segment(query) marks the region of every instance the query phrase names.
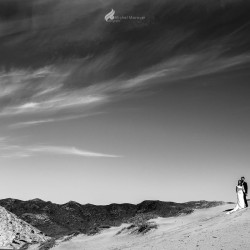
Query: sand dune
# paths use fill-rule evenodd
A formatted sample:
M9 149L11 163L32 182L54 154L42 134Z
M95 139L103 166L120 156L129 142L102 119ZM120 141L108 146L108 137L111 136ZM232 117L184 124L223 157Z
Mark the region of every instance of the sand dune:
M250 249L250 240L249 236L250 230L250 209L245 209L226 216L226 210L235 207L228 204L212 208L196 210L193 214L183 216L167 218L159 218L152 220L150 220L158 224L158 228L151 231L143 235L139 234L131 234L126 230L120 234L116 235L122 228L128 226L124 224L119 227L112 227L95 236L90 236L80 235L69 241L59 243L53 250L79 249L90 250L98 249L107 250L121 250L128 249L135 250L143 249L148 250L179 249L224 249L228 250L233 249Z
M22 220L12 213L8 211L4 208L0 206L0 250L3 249L18 249L27 244L40 243L46 242L51 238L46 236L41 232L41 231L24 221Z

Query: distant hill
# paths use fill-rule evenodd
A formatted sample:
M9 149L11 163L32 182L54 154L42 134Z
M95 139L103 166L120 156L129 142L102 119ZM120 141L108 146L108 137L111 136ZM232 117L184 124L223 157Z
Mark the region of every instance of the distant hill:
M102 228L106 228L112 226L118 226L122 223L131 223L136 220L146 220L158 217L169 217L183 215L192 213L195 209L208 208L224 204L224 202L216 201L209 202L207 201L195 201L183 203L166 202L155 200L146 200L136 205L127 203L120 204L100 205L95 205L89 204L83 205L73 201L61 205L53 203L49 201L48 202L38 199L36 199L25 201L9 198L7 199L0 200L0 205L43 232L52 237L58 237L75 233L95 234Z

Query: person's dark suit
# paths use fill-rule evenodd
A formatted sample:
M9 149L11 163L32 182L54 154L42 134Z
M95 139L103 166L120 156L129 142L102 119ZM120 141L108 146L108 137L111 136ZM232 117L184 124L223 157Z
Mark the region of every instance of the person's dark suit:
M246 207L248 207L248 204L246 196L248 193L248 186L246 182L243 182L243 185L245 190L244 195L244 199Z

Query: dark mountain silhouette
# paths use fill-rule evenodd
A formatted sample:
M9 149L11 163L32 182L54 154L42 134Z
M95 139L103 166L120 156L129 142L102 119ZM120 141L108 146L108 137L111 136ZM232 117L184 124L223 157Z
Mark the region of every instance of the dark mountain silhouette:
M9 211L13 213L25 221L34 226L51 237L58 237L75 233L81 233L92 234L97 233L100 229L112 226L118 226L122 223L129 222L140 219L146 220L160 216L163 217L177 216L192 213L195 209L213 207L213 206L222 205L224 202L213 201L213 202L204 201L180 203L159 201L157 200L153 201L147 200L136 205L127 203L121 204L99 205L94 205L90 204L82 205L76 202L72 201L61 205L53 203L49 201L48 202L38 199L36 199L25 201L7 198L7 199L0 200L0 206L4 207Z

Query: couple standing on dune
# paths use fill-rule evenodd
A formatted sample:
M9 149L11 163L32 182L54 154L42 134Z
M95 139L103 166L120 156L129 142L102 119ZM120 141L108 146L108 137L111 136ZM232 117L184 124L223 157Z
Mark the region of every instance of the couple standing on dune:
M238 181L238 185L236 187L237 199L237 203L235 208L227 213L228 214L229 214L238 210L241 209L248 207L247 198L246 198L248 190L248 186L246 182L245 181L245 177L241 177L240 181L239 179Z

